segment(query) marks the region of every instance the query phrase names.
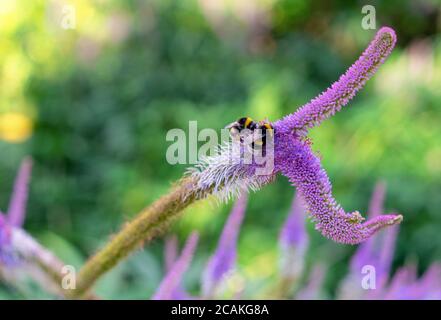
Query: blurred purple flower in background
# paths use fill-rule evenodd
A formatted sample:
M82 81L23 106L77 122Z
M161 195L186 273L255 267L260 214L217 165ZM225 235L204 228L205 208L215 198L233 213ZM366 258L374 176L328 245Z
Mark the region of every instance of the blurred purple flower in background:
M214 297L225 279L231 271L235 269L237 239L244 216L247 203L248 194L240 196L233 208L224 226L217 248L210 258L202 275L202 297L207 298ZM168 238L165 244L165 268L167 273L152 299L174 299L179 300L197 298L191 296L182 289L181 284L182 277L190 265L192 257L194 253L197 241L197 233L194 232L189 238L180 256L176 261L177 251L177 238L174 236Z
M326 274L326 268L321 264L315 265L305 286L296 294L295 298L298 300L317 300L322 298L322 289Z
M417 268L415 264L411 264L404 266L397 270L390 283L388 287L383 294L383 299L404 299L412 295L411 288L416 283L417 279Z
M375 236L370 238L364 242L360 244L357 250L351 260L351 272L355 273L359 273L363 266L367 264L374 263L374 261L371 260L379 257L375 257L377 251L375 251L375 242L379 242L380 237L380 233ZM372 195L369 207L368 214L369 219L373 219L382 214L384 210L383 206L385 195L385 183L378 183L377 184Z
M306 215L301 197L297 192L292 203L291 210L282 228L279 238L279 245L281 253L280 266L280 272L283 279L282 281L296 281L303 273L305 257L309 242L308 235L305 228L305 220Z
M422 277L418 278L416 264L410 264L400 268L397 271L391 280L389 287L385 290L379 298L390 300L407 300L411 299L422 300L437 300L441 299L441 265L439 262L435 262L425 272Z
M26 206L28 195L28 186L30 178L32 166L32 160L29 158L25 158L22 162L16 178L7 213L7 215L5 215L0 212L0 265L11 266L17 262L17 257L12 248L12 227L21 227L24 221L26 213Z
M420 279L418 287L414 289L418 292L417 296L422 299L441 300L441 263L435 261L428 269Z
M152 299L155 300L183 299L187 299L187 296L182 296L180 287L183 276L190 265L198 242L199 237L197 233L193 232L188 238L180 256L174 263L163 279Z
M15 259L13 253L11 243L11 232L10 227L7 222L6 219L2 213L0 211L0 266L5 265L5 266L9 266L13 264Z
M394 226L389 230L380 235L380 239L381 238L379 247L376 247L379 252L376 275L377 283L377 287L382 288L385 286L389 279L389 275L391 270L395 249L397 236L398 236L399 228L398 226Z
M178 238L174 235L167 238L165 242L164 262L165 272L166 274L172 270L174 264L178 258ZM179 284L173 291L172 295L173 299L180 300L187 300L192 298L182 287L182 283Z
M32 167L32 160L29 158L25 158L22 162L14 184L14 187L9 206L7 214L9 224L15 227L21 227L24 221L26 212L26 207L28 196L28 187L30 179Z
M340 298L345 299L353 299L365 297L368 292L371 298L375 298L375 295L380 292L388 280L389 274L394 253L396 239L398 231L398 226L394 226L386 231L380 232L360 244L350 262L350 272L343 281L340 290ZM386 188L384 183L377 183L371 198L369 209L369 219L374 219L382 214ZM374 266L376 274L376 290L369 292L362 288L361 281L365 275L361 272L365 266Z
M391 268L394 254L397 235L399 230L398 226L394 226L386 232L380 232L360 245L351 260L350 271L341 284L338 294L340 299L441 299L441 266L438 262L433 264L419 280L417 276L417 269L415 264L410 264L402 267L397 270L390 280ZM372 196L369 211L369 216L371 219L380 215L383 211L383 206L385 194L385 185L382 183L378 183ZM375 268L375 289L363 289L361 284L363 279L366 275L362 273L363 266L371 266Z
M349 272L342 282L336 297L343 299L441 299L441 264L435 263L418 279L415 265L408 265L400 268L389 282L389 276L394 253L398 227L378 233L359 246L352 258ZM177 253L177 237L169 237L165 244L165 264L167 272L153 299L178 299L217 298L223 282L231 271L234 270L237 258L237 240L247 205L247 196L243 195L237 200L226 222L217 247L214 253L210 258L203 273L201 294L196 297L189 295L181 286L182 278L189 266L194 252L198 236L194 233L189 237L180 257L176 261ZM290 212L280 231L279 240L279 246L281 253L281 268L278 274L280 285L275 293L278 298L287 298L292 297L303 300L320 299L325 299L324 282L327 268L321 263L315 263L305 284L301 286L305 271L304 264L309 244L309 239L305 227L305 213L303 207L304 203L300 194L296 193L292 203ZM369 219L381 216L385 195L385 183L377 183L371 198L369 209ZM362 288L362 268L366 265L374 266L376 272L375 283L375 289L367 290Z
M202 292L204 297L210 297L214 296L217 290L230 272L234 270L237 258L237 240L241 225L244 218L248 198L248 194L243 194L238 199L231 212L225 225L217 247L213 255L211 256L203 273L202 280Z

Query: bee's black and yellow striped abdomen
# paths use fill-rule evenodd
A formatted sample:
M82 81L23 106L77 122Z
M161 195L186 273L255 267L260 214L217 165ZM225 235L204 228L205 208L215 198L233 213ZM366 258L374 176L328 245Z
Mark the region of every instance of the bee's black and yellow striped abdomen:
M244 129L248 129L252 130L256 128L257 124L249 117L243 117L236 121L235 125L233 126L235 127L240 131Z

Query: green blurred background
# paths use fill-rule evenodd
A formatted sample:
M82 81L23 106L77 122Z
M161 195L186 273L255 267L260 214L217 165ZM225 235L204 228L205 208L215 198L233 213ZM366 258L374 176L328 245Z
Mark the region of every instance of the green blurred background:
M312 131L313 146L323 157L323 164L333 183L335 196L345 209L365 212L375 183L380 179L387 183L386 209L404 214L393 268L409 261L418 261L420 272L441 256L441 5L437 0L397 1L217 0L46 1L1 0L0 5L0 208L6 209L19 162L26 155L32 155L35 162L25 228L67 262L77 267L127 221L143 208L168 190L171 184L182 175L187 165L168 165L164 155L170 143L165 140L166 131L173 128L188 129L188 121L197 120L199 128L220 128L241 116L274 120L293 111L329 86L358 56L376 32L361 29L361 8L366 4L375 5L377 28L386 25L393 27L398 35L397 47L388 61L345 110ZM281 176L277 181L252 195L239 241L240 278L246 281L246 291L251 298L259 297L261 289L273 281L277 270L277 236L289 209L294 190ZM157 239L106 275L95 287L104 298L150 298L162 277L163 239ZM170 230L182 240L194 229L200 231L202 240L192 266L185 278L186 286L192 293L198 293L200 273L217 240L231 205L206 201L189 208ZM329 296L333 296L338 283L347 271L349 258L356 247L335 244L319 235L308 223L311 245L307 259L308 267L323 261L328 267L326 289ZM44 298L42 291L32 287L25 295L0 284L0 298ZM74 29L62 28L68 9L74 7L76 16Z

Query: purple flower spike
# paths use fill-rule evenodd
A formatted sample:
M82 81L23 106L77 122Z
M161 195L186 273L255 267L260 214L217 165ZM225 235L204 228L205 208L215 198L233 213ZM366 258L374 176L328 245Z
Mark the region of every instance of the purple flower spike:
M416 267L413 265L406 267L404 267L397 272L392 281L385 299L389 299L436 300L441 299L441 265L438 263L434 263L424 274L420 279L416 280Z
M248 198L247 193L240 196L232 210L225 225L216 250L209 260L203 274L202 281L202 289L204 297L210 297L214 295L218 286L224 279L227 274L234 269L236 261L236 250L238 234L244 217Z
M25 158L22 162L17 176L15 182L13 192L11 198L7 215L8 222L11 226L18 227L22 226L25 218L26 210L26 206L28 195L28 186L30 178L32 167L32 160L29 158Z
M199 236L196 232L193 232L187 240L183 250L180 257L178 258L162 281L159 287L151 299L156 300L168 300L173 299L184 298L186 297L177 297L174 292L179 292L179 287L183 276L190 264L195 250L196 248Z
M300 108L293 114L287 116L274 124L280 133L290 133L294 132L298 137L304 137L310 128L318 125L323 121L333 115L349 102L364 85L369 78L371 78L378 68L390 54L396 42L396 34L390 27L383 27L377 33L374 39L358 60L354 63L340 79L324 92L310 102Z
M303 201L297 191L292 204L291 211L284 225L280 234L279 241L282 253L281 258L281 273L285 278L294 279L301 275L304 267L304 258L308 245L309 241L305 226L305 214Z
M377 279L381 286L384 286L388 279L390 271L392 264L394 254L396 241L399 229L399 226L393 226L388 232L383 234L382 248L381 248L379 257L377 275Z
M178 257L178 238L174 235L167 238L165 244L164 260L165 266L165 272L168 273L172 268ZM175 300L189 300L193 298L184 290L180 284L173 292L171 298Z
M383 293L382 289L387 282L395 246L395 241L398 230L397 226L393 228L386 233L379 233L360 244L357 250L351 259L349 275L344 280L340 288L340 297L343 299L353 299L360 298L375 299L381 296ZM382 214L385 195L385 183L377 183L370 201L369 210L369 219L374 219ZM362 273L363 267L369 265L375 267L376 273L376 290L368 292L361 287L360 284L364 274Z
M290 181L297 188L305 202L308 210L313 219L316 223L316 229L320 231L323 235L337 242L348 244L357 244L367 239L377 231L385 227L399 223L402 219L402 215L384 215L380 216L363 223L364 219L358 211L347 213L337 204L332 195L332 187L326 172L322 169L319 158L312 151L308 143L299 141L288 134L281 134L276 132L275 155L275 166L283 174L288 177Z
M433 263L429 268L424 274L421 279L418 288L419 296L421 299L432 300L441 300L441 263Z
M416 270L408 275L399 272L398 271L391 284L389 290L386 296L387 299L399 299L403 300L407 299L418 300L428 300L439 299L441 291L441 270L439 265L434 264L428 269L420 279L416 280Z
M387 292L384 299L388 300L392 300L413 299L415 292L411 289L415 283L417 279L417 274L416 265L412 264L407 266L402 267L397 271L392 279Z

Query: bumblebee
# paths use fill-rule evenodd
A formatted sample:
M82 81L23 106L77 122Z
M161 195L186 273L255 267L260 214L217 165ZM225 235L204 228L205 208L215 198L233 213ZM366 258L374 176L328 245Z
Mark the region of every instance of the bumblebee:
M246 129L253 131L259 128L260 132L260 136L258 139L254 140L252 144L253 148L257 145L258 146L263 146L266 144L267 136L272 137L274 133L274 129L270 123L266 121L255 122L249 117L243 117L241 118L225 127L225 128L229 129L231 136L236 139L241 139L241 132Z

